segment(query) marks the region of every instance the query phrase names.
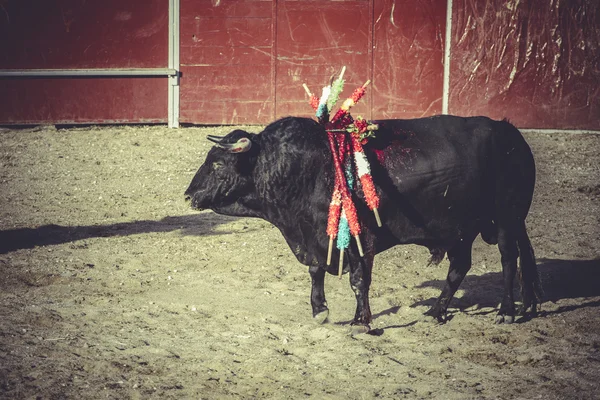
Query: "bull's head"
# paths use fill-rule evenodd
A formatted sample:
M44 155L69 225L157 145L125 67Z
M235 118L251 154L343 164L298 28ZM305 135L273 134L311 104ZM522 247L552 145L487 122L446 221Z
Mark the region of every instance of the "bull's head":
M230 215L249 215L248 204L255 193L252 172L259 145L253 146L253 134L240 130L235 130L224 136L217 136L209 135L207 139L216 144L208 153L204 162L197 172L185 193L186 200L191 200L192 207L199 210L208 209Z

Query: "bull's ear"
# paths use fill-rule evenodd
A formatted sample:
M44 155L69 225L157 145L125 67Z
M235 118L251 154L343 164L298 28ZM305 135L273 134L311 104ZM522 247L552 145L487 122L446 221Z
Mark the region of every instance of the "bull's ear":
M219 138L215 136L210 135L206 138L218 146L226 150L230 153L241 153L249 151L251 149L252 143L249 138L240 138L237 142L233 143L224 143L223 138Z
M251 149L252 143L250 139L248 138L240 138L238 141L233 144L226 144L225 147L229 153L241 153L249 151Z

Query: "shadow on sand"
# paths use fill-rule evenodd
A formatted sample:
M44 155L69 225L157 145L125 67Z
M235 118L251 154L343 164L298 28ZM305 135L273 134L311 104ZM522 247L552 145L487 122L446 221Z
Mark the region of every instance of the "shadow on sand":
M563 299L600 297L600 259L582 260L538 259L538 267L543 289L542 303L547 301L556 302ZM468 275L459 288L464 292L463 297L453 299L451 307L463 310L470 307L477 306L477 308L497 308L503 292L503 281L501 272L494 272L478 276ZM600 306L600 299L590 299L575 306L569 306L559 307L556 311L546 312L542 310L541 315L557 314L562 312L580 308ZM433 280L422 283L419 288L432 287L441 290L445 282L444 280ZM413 303L412 307L421 306L432 306L437 298L430 298ZM516 283L515 294L520 287ZM490 313L496 310L474 313ZM518 294L515 298L519 298Z
M219 235L229 233L221 231L216 232L214 227L234 221L239 218L225 216L210 212L196 214L168 217L158 220L144 220L104 225L74 226L46 225L35 228L27 228L13 229L0 231L0 255L20 249L28 249L40 246L61 244L86 239L98 237L113 237L156 232L160 233L181 230L183 234L200 236L209 235Z

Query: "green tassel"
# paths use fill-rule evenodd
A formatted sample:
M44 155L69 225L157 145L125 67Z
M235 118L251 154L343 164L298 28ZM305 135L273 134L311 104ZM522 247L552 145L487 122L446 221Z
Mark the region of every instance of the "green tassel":
M327 107L330 112L333 108L339 99L339 97L343 89L345 81L342 77L339 77L332 83L331 92L328 98L327 103Z

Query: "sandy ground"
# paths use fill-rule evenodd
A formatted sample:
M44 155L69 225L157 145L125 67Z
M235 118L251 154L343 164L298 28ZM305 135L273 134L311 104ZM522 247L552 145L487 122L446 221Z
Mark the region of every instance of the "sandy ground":
M452 320L441 326L421 316L438 295L449 263L427 268L428 250L414 246L400 246L376 256L372 290L373 327L383 329L382 336L348 334L356 303L347 278L326 277L330 323L320 326L312 321L309 301L310 279L306 267L296 261L277 229L262 220L224 217L210 212L194 213L183 200L183 193L209 149L206 134L226 134L232 127L170 129L163 127L85 127L70 129L43 128L0 131L0 399L268 399L362 399L383 398L436 399L597 399L600 395L600 136L526 133L538 164L538 183L528 223L546 293L539 318L510 325L493 324L502 288L501 270L497 248L476 240L472 268L450 308Z

